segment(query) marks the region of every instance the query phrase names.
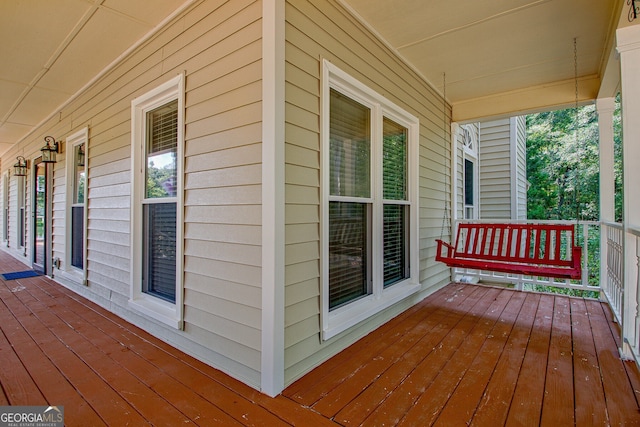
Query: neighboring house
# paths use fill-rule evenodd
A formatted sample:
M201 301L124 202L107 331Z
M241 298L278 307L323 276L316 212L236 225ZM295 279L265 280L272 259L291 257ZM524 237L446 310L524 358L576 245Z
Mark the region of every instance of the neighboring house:
M188 353L271 395L447 283L451 270L434 262L435 238L439 233L443 204L448 203L446 166L451 163L450 124L451 110L437 91L337 3L323 1L287 3L286 15L264 15L261 2L200 2L185 9L86 88L28 138L2 155L5 250L82 295ZM43 164L40 149L47 134L54 137L60 146L57 163ZM12 167L18 155L27 159L27 177L15 176Z
M456 136L458 159L454 166L457 179L457 208L454 208L458 219L507 220L527 220L526 136L526 121L524 116L514 117L476 123L453 126L453 132Z

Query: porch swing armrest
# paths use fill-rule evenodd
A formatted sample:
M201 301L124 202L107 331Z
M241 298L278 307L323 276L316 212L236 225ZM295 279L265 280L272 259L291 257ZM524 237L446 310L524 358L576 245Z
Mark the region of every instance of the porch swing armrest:
M437 244L436 261L440 261L444 259L450 259L454 257L455 248L450 244L440 239L436 239ZM446 249L446 255L442 255L443 249Z
M572 260L573 266L572 266L575 271L581 271L582 255L582 247L580 246L573 246L572 249Z

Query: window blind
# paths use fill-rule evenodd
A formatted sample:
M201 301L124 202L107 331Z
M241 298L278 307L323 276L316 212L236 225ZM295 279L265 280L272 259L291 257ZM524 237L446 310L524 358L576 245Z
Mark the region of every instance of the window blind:
M408 277L408 258L407 243L408 238L407 227L407 211L408 207L405 205L385 205L383 216L384 264L384 288Z
M148 134L147 139L148 143L148 147L147 151L149 155L176 150L177 146L178 118L178 102L177 100L149 112L147 116L148 122L147 130Z
M73 206L71 209L71 235L72 233L71 242L71 265L77 268L83 269L83 244L84 240L83 236L84 222L84 206Z
M143 249L146 253L144 257L145 263L145 268L143 280L143 291L175 303L176 275L176 224L177 212L175 203L157 203L144 205L145 230L146 234Z
M368 243L367 239L368 223L367 205L359 203L329 202L329 213L329 308L334 309L345 303L369 294L368 279Z
M330 194L338 196L361 197L366 198L370 197L370 113L370 109L332 89L331 93L330 118Z

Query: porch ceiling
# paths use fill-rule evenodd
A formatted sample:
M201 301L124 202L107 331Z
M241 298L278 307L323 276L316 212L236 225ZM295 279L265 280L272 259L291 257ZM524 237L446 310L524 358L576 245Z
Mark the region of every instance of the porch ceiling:
M574 99L573 70L573 38L577 37L581 100L593 100L601 89L609 60L616 61L611 49L615 28L626 23L626 0L465 0L454 2L447 0L339 0L366 23L439 90L443 92L443 73L446 73L446 96L453 106L455 121L467 121L483 117L512 114L570 104ZM196 0L59 0L55 1L0 1L0 59L0 153L29 136L31 131L128 49L174 12ZM612 88L618 84L614 76Z

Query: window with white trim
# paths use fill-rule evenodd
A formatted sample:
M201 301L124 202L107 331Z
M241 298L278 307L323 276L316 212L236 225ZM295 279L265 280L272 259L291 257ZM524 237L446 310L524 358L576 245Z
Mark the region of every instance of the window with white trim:
M67 138L67 180L69 191L69 196L67 202L67 228L69 231L67 234L67 251L66 255L68 270L84 271L85 261L85 220L86 170L86 163L85 158L88 135L88 129L85 128L77 132Z
M180 75L156 89L132 102L133 139L132 146L133 175L132 210L132 261L132 288L131 303L137 309L163 322L180 328L182 316L182 226L182 180L183 132L184 78Z
M25 248L25 255L26 253L26 241L25 243L26 235L25 225L26 217L25 202L26 192L25 188L26 182L26 176L16 176L17 201L16 208L17 209L16 216L17 221L16 225L17 233L17 244L19 248Z
M462 125L460 128L462 139L462 145L464 149L464 213L465 219L478 219L478 192L479 172L477 167L478 157L477 128L473 125Z
M417 200L418 119L332 65L324 61L323 126L323 245L323 338L327 339L406 297L418 289Z
M3 201L3 221L2 228L3 226L2 235L3 241L7 242L8 247L9 231L9 172L5 172L2 177Z

